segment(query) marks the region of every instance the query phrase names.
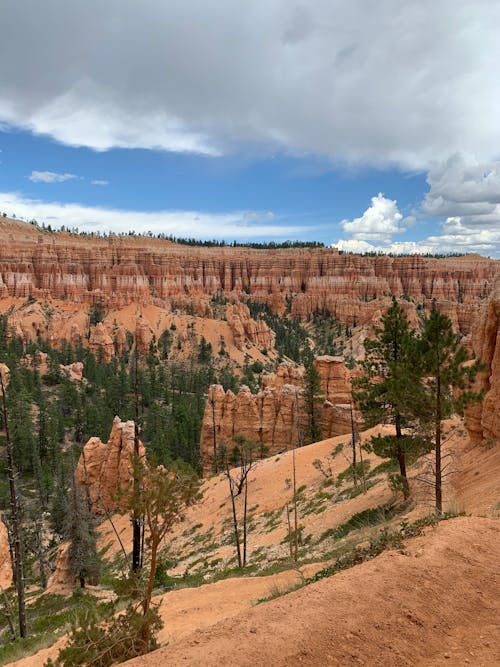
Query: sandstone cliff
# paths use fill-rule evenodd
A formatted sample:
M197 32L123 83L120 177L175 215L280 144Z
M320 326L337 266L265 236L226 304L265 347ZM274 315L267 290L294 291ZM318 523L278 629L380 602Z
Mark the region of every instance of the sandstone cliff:
M263 320L256 321L251 318L248 306L239 301L235 303L228 305L226 309L226 319L232 331L235 345L238 349L243 350L246 340L260 348L273 349L275 340L275 334Z
M212 466L215 450L221 442L230 447L235 436L242 435L266 446L270 455L297 445L299 420L303 408L302 389L305 371L303 366L296 367L292 364L281 364L275 374L263 374L261 388L257 394L252 394L248 387L242 386L236 395L231 390L225 392L221 385L212 385L209 390L200 437L200 452L203 469L208 472ZM319 372L324 400L322 406L322 437L327 438L351 432L351 412L350 408L351 392L350 373L341 357L320 356L314 362Z
M31 225L0 218L0 299L11 297L63 300L67 303L90 304L101 302L109 308L133 303L158 305L169 310L189 305L202 316L206 314L210 296L218 292L235 300L241 296L266 303L277 312L283 312L288 302L292 314L306 319L313 312L327 313L350 325L369 323L376 314L390 304L390 294L406 298L413 313L417 304L426 307L435 299L441 309L450 315L456 328L467 334L482 299L489 295L497 261L473 255L440 259L420 257L365 257L340 253L333 248L270 250L254 250L246 248L211 248L184 246L145 237L118 237L113 235L103 238L44 232Z
M484 362L486 368L478 374L476 385L477 389L484 392L484 401L472 406L467 411L466 425L473 442L500 439L500 273L494 282L494 288L490 298L483 308L480 315L474 325L472 335L472 346L476 356Z
M113 510L122 508L125 502L125 498L117 499L116 495L119 490L125 491L129 486L132 479L132 462L134 450L134 421L121 422L119 417L115 417L108 443L103 443L98 437L91 437L84 447L75 472L75 480L88 491L93 511L97 514L101 514L108 510ZM143 444L139 441L139 452L141 457L145 457L145 450Z

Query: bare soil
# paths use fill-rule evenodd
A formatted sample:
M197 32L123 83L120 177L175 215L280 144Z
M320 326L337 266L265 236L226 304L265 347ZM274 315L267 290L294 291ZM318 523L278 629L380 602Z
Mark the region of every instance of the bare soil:
M444 522L428 530L426 535L410 540L406 553L388 552L375 559L222 621L211 628L195 631L188 637L172 645L125 663L131 667L147 667L155 665L236 665L240 666L343 665L397 666L410 665L471 665L489 667L500 663L500 521L496 519L462 517Z

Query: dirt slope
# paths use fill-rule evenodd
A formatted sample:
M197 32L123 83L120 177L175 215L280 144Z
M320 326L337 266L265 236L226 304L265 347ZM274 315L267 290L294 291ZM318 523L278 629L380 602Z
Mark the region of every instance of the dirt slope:
M442 523L422 536L409 542L407 553L388 552L376 559L225 620L210 629L200 630L174 645L126 663L131 667L147 667L160 664L177 665L250 665L254 666L327 665L461 665L492 666L500 663L500 520L480 518L459 518Z

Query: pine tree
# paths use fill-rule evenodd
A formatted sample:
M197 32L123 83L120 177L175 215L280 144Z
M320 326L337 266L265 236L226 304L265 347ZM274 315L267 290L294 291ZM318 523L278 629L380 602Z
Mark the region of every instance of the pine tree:
M98 579L100 574L100 562L97 552L97 541L95 527L95 519L90 510L85 495L80 487L73 478L64 532L70 543L68 552L70 572L74 578L79 580L80 585L83 589L86 581Z
M304 444L309 444L321 440L322 429L321 424L321 408L324 396L321 387L319 372L312 361L307 366L305 375L303 395L304 399L304 411L305 415L304 432Z
M449 317L438 312L434 303L431 313L423 322L421 335L417 346L418 354L414 362L419 364L421 373L425 380L423 384L423 394L419 403L414 405L415 412L423 427L432 425L434 432L435 463L434 468L435 506L438 513L442 513L442 483L443 479L442 456L442 420L456 412L461 414L466 406L480 399L480 395L471 390L477 371L481 370L482 364L480 360L471 365L466 365L470 358L466 349L462 346L453 330L452 323Z
M372 437L371 445L377 455L396 459L398 463L402 491L406 499L410 493L407 475L407 453L417 454L422 445L422 439L412 437L404 433L404 429L412 425L414 421L411 406L418 401L421 390L421 382L414 362L415 336L409 325L405 312L393 296L393 302L382 319L382 326L375 328L375 339L365 341L365 358L361 365L364 372L364 376L353 381L355 389L353 396L361 411L366 426L373 426L380 423L392 423L395 428L395 435Z

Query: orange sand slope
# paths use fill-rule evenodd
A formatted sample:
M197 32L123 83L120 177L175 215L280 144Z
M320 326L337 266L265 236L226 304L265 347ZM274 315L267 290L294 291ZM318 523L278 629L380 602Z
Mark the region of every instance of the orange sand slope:
M236 665L240 666L341 665L459 665L492 666L500 663L500 520L485 518L460 518L444 522L421 537L410 540L406 553L388 552L373 560L220 622L212 628L197 631L174 645L128 662L128 666L143 667L158 665ZM224 589L221 589L220 605L224 603Z

